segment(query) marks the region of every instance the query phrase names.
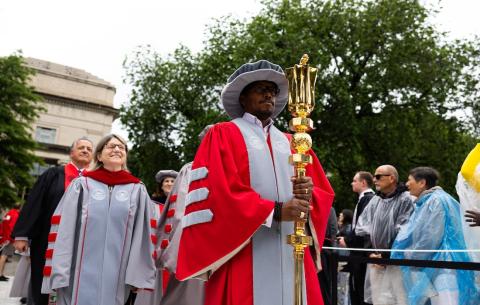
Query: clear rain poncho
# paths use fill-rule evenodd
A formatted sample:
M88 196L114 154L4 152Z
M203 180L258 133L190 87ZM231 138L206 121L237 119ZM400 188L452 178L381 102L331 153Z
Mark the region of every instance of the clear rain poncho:
M464 215L466 210L473 210L480 211L480 142L468 155L463 164L456 183L456 190L459 197L461 213L461 215ZM463 229L467 246L468 249L475 250L480 249L480 227L470 227L466 221L462 221ZM470 256L474 262L480 262L480 252L476 251L477 252L470 252ZM480 272L476 271L475 274L477 287L480 287Z
M460 202L462 215L464 215L466 210L473 210L480 211L480 142L468 155L463 164L457 180L456 187ZM466 241L468 249L480 249L480 227L470 227L466 221L462 221ZM480 262L480 252L471 253L472 259L476 262Z
M470 185L463 177L459 172L456 187L457 192L460 202L460 206L462 218L466 210L473 210L480 211L480 192L478 192L473 188ZM462 222L463 229L468 250L469 249L480 249L480 227L470 227L465 218ZM480 252L472 252L470 255L473 261L480 262Z
M391 250L450 250L455 249L462 250L466 248L462 227L462 220L459 203L439 187L435 187L422 193L416 203L415 210L407 224L402 227L393 245ZM407 293L408 303L412 305L420 305L427 304L428 299L440 294L443 299L441 304L455 304L468 305L478 304L478 294L474 281L473 271L435 268L425 268L401 266L403 281ZM467 262L472 261L466 252L393 252L390 258L401 259L447 261Z
M404 186L399 185L395 193L387 198L383 198L377 195L373 197L368 205L360 216L355 231L358 236L370 236L370 240L373 248L372 253L376 249L390 249L401 226L407 222L414 209L413 201L411 195L406 191ZM376 268L368 263L365 283L364 298L365 302L383 304L394 304L399 295L404 294L403 287L397 284L401 281L399 269L395 266L389 266L383 269ZM382 252L382 256L388 256L389 252Z
M387 198L383 198L377 195L373 197L359 218L355 230L356 235L361 236L370 236L373 249L390 249L393 242L400 229L401 225L407 222L414 208L412 198L408 192L404 191L400 191L395 195Z

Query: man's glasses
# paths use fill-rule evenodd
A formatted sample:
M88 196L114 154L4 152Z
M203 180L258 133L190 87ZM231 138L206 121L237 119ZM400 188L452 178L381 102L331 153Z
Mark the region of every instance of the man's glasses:
M383 176L392 176L389 174L378 174L374 175L374 176L376 180L380 180Z
M268 93L269 93L274 97L275 97L280 93L280 89L275 87L267 86L257 86L250 89L254 92L258 94L264 95Z
M121 144L116 144L113 143L105 145L105 149L106 148L110 150L114 150L117 146L119 150L124 151L125 151L125 146Z

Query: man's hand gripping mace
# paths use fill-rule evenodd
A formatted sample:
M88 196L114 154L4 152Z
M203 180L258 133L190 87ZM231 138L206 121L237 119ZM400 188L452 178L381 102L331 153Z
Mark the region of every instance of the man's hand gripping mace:
M304 54L300 63L291 68L287 68L285 73L289 83L288 102L288 108L293 117L289 123L289 127L294 133L291 140L291 147L295 153L289 157L289 162L294 165L295 173L296 178L305 177L306 171L305 167L312 162L312 157L308 153L312 146L312 140L310 136L307 132L313 129L313 121L308 117L314 107L314 94L317 69L308 66L308 55ZM312 244L312 237L305 234L305 225L308 218L308 214L301 220L295 221L294 226L294 233L288 236L287 243L293 246L295 280L294 285L294 305L304 305L303 297L304 257L305 248Z

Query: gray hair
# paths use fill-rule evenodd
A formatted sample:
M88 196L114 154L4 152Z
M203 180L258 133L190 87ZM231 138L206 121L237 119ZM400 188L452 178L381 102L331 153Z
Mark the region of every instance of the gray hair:
M95 170L101 167L103 167L103 162L99 161L98 157L102 152L106 145L111 139L115 138L121 142L125 147L126 158L125 159L125 164L122 165L122 170L128 170L127 166L127 162L128 148L126 140L125 140L120 136L116 134L109 134L105 136L98 142L93 155L94 157L94 163L92 169L93 170Z
M84 136L79 138L74 141L73 142L70 147L70 152L76 147L79 141L87 141L91 143L93 147L93 142L88 138Z

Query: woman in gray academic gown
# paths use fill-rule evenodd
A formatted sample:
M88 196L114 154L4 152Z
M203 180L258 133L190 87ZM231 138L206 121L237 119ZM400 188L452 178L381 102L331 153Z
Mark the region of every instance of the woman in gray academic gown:
M45 264L42 293L57 292L57 305L123 305L130 290L153 289L156 270L154 264L155 252L154 248L156 224L155 213L145 186L125 169L128 149L125 141L120 136L111 134L99 141L94 154L95 165L92 171L88 171L73 181L65 193L52 217L52 224Z

